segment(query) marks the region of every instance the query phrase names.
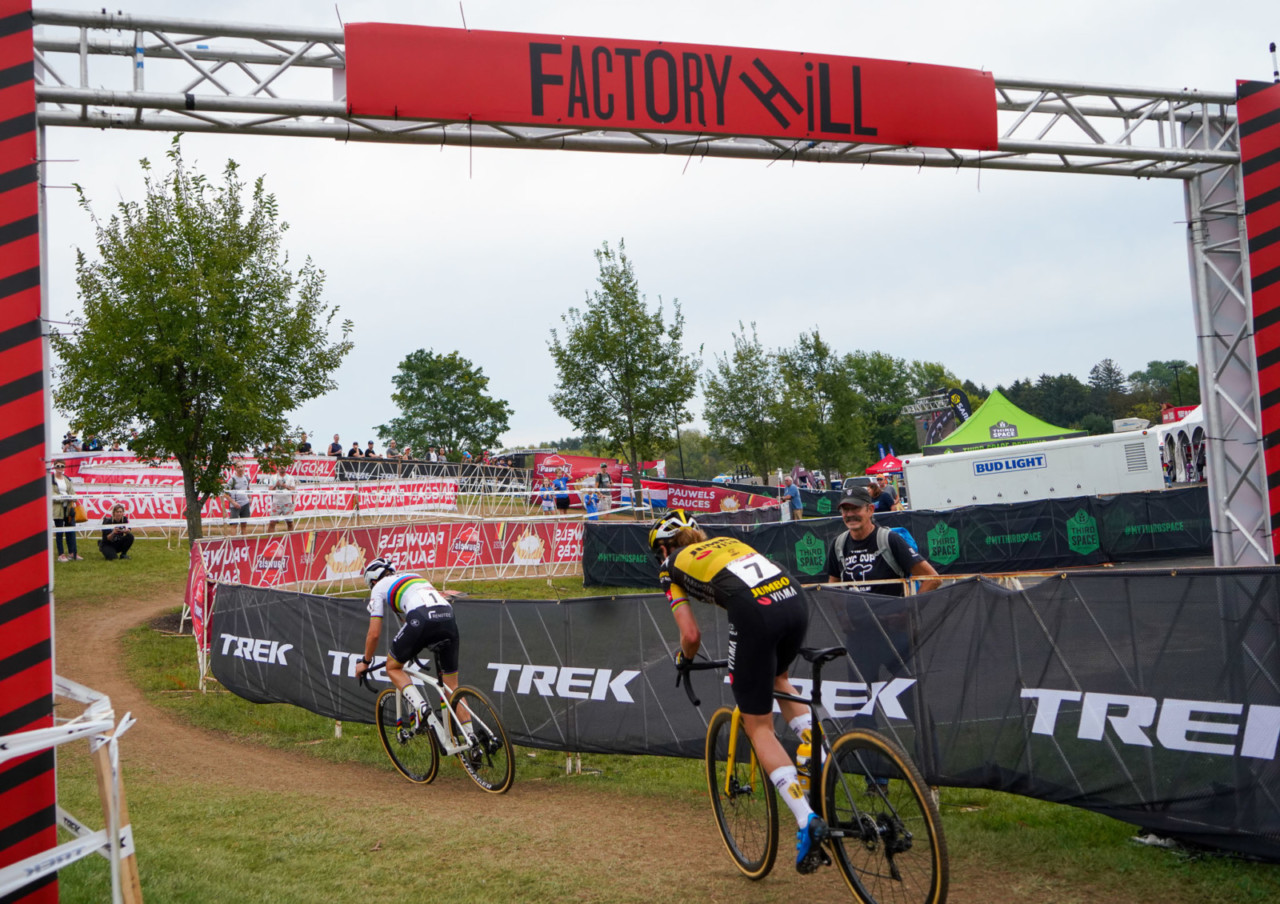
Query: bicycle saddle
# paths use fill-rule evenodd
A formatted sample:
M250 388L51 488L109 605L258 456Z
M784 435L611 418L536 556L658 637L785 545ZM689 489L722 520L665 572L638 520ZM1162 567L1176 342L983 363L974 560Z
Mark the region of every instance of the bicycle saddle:
M821 664L846 655L848 650L841 646L835 646L821 649L813 648L802 648L798 651L802 657L811 663L817 664Z

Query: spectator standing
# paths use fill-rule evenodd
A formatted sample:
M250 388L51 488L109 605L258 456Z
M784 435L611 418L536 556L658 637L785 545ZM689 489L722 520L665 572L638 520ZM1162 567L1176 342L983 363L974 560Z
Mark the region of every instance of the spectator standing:
M118 503L113 506L111 513L102 519L102 536L98 543L98 547L106 560L131 559L128 553L134 541L134 537L127 523L128 519L123 505Z
M797 520L803 518L803 504L799 488L791 476L785 476L784 481L784 487L783 491L784 503L788 506L790 517Z
M388 441L385 454L385 458L398 460L400 457L400 452L394 439Z
M554 507L554 492L548 480L545 476L541 480L538 492L541 502L541 510L544 515L548 515L552 514Z
M381 457L376 450L374 441L368 441L367 446L363 453L365 458L370 459L377 459Z
M130 429L130 438L126 444L126 448L131 451L135 451L135 444L138 439L138 433L136 429Z
M611 508L611 492L612 482L608 472L606 463L601 462L596 478L596 487L598 491L600 512L607 514Z
M362 458L363 454L358 444L358 441L353 441L352 447L347 452L347 458Z
M845 493L839 504L840 514L848 530L834 541L828 552L826 567L829 582L857 582L912 577L922 578L921 591L935 590L941 583L933 566L898 533L874 522L875 505L870 488L854 487ZM875 586L857 586L858 591L901 597L905 592L901 585L886 584Z
M328 455L336 457L342 457L342 446L339 434L335 433L332 441L328 448Z
M412 460L413 458L412 446L406 445L401 455L401 460Z
M281 468L275 475L272 484L272 518L268 526L268 532L274 532L277 519L284 519L287 531L291 531L295 528L293 519L297 487L296 479Z
M886 477L880 476L874 478L868 488L877 513L892 511L898 509L896 494L893 488L888 485Z
M239 534L244 535L246 531L246 519L251 518L251 510L250 481L246 473L245 464L241 461L236 461L234 467L234 472L225 484L223 495L228 507L228 519L239 521Z
M88 434L81 450L88 452L101 451L103 447L100 439L94 434Z
M308 437L306 433L301 434L301 439L297 447L297 451L299 454L308 455L312 454L312 444L308 441Z
M73 528L67 532L55 532L55 540L59 562L64 562L83 559L78 553L77 546L76 523L76 497L74 487L70 479L65 473L65 466L62 461L55 462L51 480L54 496L52 511L54 527ZM64 555L64 536L66 552Z
M557 476L552 485L554 491L556 509L558 514L567 514L569 509L570 499L568 487L568 479L565 471L558 471Z

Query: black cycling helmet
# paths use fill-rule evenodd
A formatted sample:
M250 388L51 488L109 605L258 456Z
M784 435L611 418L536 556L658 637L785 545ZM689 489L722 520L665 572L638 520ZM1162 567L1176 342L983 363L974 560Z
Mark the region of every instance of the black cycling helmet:
M366 582L370 588L377 584L379 580L386 576L395 572L395 569L389 560L384 557L378 557L371 561L365 568L363 572Z
M699 529L697 522L682 509L673 509L655 523L648 536L650 548L661 559L662 555L658 547L659 542L672 540L680 531L687 528L695 530Z

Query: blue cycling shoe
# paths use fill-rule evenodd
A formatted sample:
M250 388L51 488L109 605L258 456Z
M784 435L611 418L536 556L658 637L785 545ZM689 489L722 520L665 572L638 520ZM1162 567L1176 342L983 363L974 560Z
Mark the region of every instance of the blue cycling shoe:
M824 820L817 813L811 813L806 826L797 831L797 847L796 870L802 874L810 874L823 865L829 865L831 861L822 849L822 845L829 837L829 830Z

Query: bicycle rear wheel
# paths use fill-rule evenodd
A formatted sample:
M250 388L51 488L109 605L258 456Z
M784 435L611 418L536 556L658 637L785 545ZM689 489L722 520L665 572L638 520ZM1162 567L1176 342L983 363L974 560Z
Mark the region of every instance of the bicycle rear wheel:
M837 738L823 771L823 801L836 863L854 895L866 904L943 904L947 898L948 860L940 817L927 786L906 754L890 740L871 730L853 730Z
M401 696L395 688L387 688L380 692L376 702L376 721L382 746L398 771L407 779L416 783L430 783L436 777L439 766L439 752L438 741L429 726L425 724L415 731L412 705Z
M455 689L449 702L460 717L459 704L464 704L471 717L471 727L475 737L469 749L459 754L459 760L467 773L476 784L487 792L498 794L506 792L514 782L515 760L512 746L501 723L497 711L486 697L478 690L466 686Z
M770 873L776 859L779 834L777 804L772 785L758 761L753 764L752 748L744 729L739 729L732 771L727 767L733 710L722 708L714 713L709 723L706 742L705 761L709 791L718 828L730 856L745 875L756 881Z

